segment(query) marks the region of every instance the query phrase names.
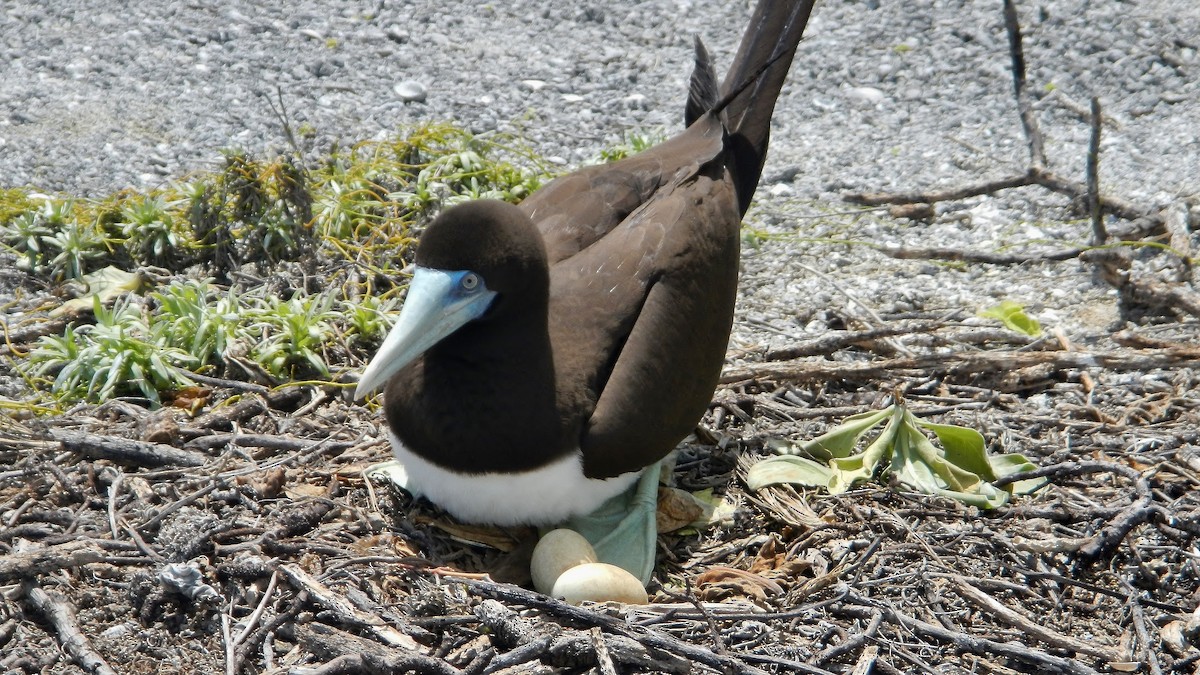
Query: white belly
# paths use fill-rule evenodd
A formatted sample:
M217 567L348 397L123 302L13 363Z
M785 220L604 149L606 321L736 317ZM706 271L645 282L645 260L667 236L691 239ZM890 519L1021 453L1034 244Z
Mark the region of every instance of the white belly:
M641 472L632 472L602 480L586 478L582 472L582 459L578 451L539 469L515 474L492 473L468 475L457 474L440 467L409 451L389 429L388 436L395 455L409 476L410 491L422 495L464 522L500 525L553 525L573 517L590 513L610 498L628 489L637 479Z

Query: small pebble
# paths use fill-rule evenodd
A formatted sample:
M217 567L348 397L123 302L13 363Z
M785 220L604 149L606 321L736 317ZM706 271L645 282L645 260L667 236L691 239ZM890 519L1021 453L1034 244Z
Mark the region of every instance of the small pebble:
M422 102L426 101L427 95L427 89L423 84L415 80L405 80L394 85L393 90L400 99L405 102Z
M884 92L874 87L853 87L846 90L846 96L853 101L872 105L876 105L880 103L886 98Z

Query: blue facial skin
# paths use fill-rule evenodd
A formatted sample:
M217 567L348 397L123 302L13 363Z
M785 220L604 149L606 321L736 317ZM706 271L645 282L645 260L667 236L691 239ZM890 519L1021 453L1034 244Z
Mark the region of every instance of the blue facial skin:
M497 293L488 289L482 277L469 270L449 271L426 268L417 266L409 287L409 292L397 322L364 372L355 391L356 399L377 390L396 372L438 342L468 322L482 316L490 306Z

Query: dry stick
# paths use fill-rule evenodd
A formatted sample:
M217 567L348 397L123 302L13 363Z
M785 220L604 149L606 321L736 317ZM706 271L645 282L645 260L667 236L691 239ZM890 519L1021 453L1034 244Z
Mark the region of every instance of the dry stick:
M1003 5L1006 32L1008 37L1012 64L1014 91L1022 124L1029 146L1031 167L1038 169L1044 168L1046 164L1043 139L1026 90L1026 67L1019 21L1013 0L1004 0Z
M220 616L222 643L224 647L225 657L225 675L235 675L235 650L232 637L231 624L231 615L233 602L231 599L228 611L222 611Z
M174 369L184 377L206 385L231 389L236 391L260 394L265 396L271 391L268 387L254 383L215 377L200 374L193 371L181 368Z
M138 530L144 531L160 523L169 515L181 508L197 501L215 490L224 483L222 481L211 481L204 487L190 494L183 497L164 508L157 511L155 515L137 527Z
M421 646L409 636L388 625L384 619L375 614L361 610L294 563L287 563L279 566L279 570L298 591L306 591L315 602L328 610L340 621L358 627L366 627L377 637L391 647L420 653Z
M476 594L510 603L519 604L591 626L598 626L605 630L634 640L648 647L681 656L717 670L758 675L765 675L761 669L755 668L734 657L718 655L710 650L684 642L676 638L651 631L636 630L617 619L582 607L576 607L516 586L476 579L457 578L446 581L463 585Z
M1024 173L954 189L940 191L897 193L853 193L845 195L845 200L871 206L879 206L889 204L934 203L940 201L960 200L968 197L994 193L1004 189L1036 185L1076 199L1090 194L1087 186L1060 176L1048 170L1044 149L1044 141L1026 90L1026 68L1019 22L1013 0L1004 0L1005 26L1009 41L1014 90L1019 112L1030 153L1030 165ZM1122 199L1097 195L1102 210L1131 221L1146 220L1150 233L1162 227L1164 216ZM1092 119L1099 119L1099 115L1094 114Z
M251 615L246 621L245 625L234 638L233 642L235 647L243 643L256 626L273 595L278 581L278 571L273 571L266 588L260 601Z
M866 643L875 639L883 619L883 614L877 611L870 619L865 629L860 632L855 632L851 637L840 643L824 650L813 657L813 661L818 664L825 664L843 655L851 653L863 647Z
M598 665L603 666L603 658L630 668L649 669L657 672L687 674L693 670L689 661L661 651L656 653L631 638L619 635L605 636L597 625L588 632L543 625L536 626L497 600L489 599L477 604L474 612L496 645L510 650L489 662L484 673L495 672L519 666L539 659L550 665L574 663L594 654ZM599 638L607 657L602 656L594 643Z
M66 430L52 430L51 435L54 440L60 443L64 450L79 453L90 459L105 459L122 462L126 462L140 466L159 466L168 465L197 467L204 464L210 459L203 454L176 448L168 445Z
M864 649L859 659L849 675L868 675L872 670L878 657L879 647L872 645Z
M91 647L90 643L80 630L73 607L60 594L43 590L36 582L26 582L23 587L24 594L31 606L39 613L55 628L57 640L71 659L85 671L99 675L116 675L100 654Z
M912 247L893 245L883 245L876 249L882 253L895 259L933 259L1001 265L1017 265L1032 262L1059 261L1075 259L1089 249L1073 248L1030 254L1007 254L967 250L958 248L944 247Z
M953 575L951 579L957 588L959 595L985 612L1018 629L1027 635L1056 648L1066 649L1077 653L1089 655L1102 660L1110 662L1123 660L1115 650L1096 643L1090 643L1060 634L1034 621L1005 605L983 591L974 586L961 576Z
M867 606L867 599L855 598L863 604L836 606L830 612L862 619L870 618L877 612L882 612L885 620L911 631L950 645L960 652L975 654L994 654L1019 661L1049 672L1070 675L1101 675L1097 671L1074 660L1051 655L1013 642L1000 642L956 631L903 614L892 608Z
M69 569L107 560L111 554L98 547L95 543L88 541L73 541L68 543L0 556L0 583L25 578L30 578L63 569Z
M597 662L597 667L601 675L619 675L617 671L606 644L604 635L599 627L593 627L589 632L589 636L596 654Z
M892 204L931 203L946 201L955 201L986 194L991 194L1004 189L1028 186L1035 183L1032 172L1024 173L949 189L924 192L876 192L848 193L843 198L849 201L869 206L880 206Z
M1129 584L1127 579L1122 578L1122 585L1128 593L1128 605L1131 611L1131 620L1134 626L1139 641L1138 658L1148 662L1151 675L1164 675L1156 653L1150 647L1152 640L1148 629L1144 611L1139 600L1139 594Z
M768 351L765 355L765 360L774 361L788 360L800 357L830 354L855 344L873 341L880 338L921 333L931 333L947 325L943 321L923 321L901 326L891 325L859 331L836 331L818 338L781 348Z
M298 624L295 630L298 640L316 654L331 660L323 666L315 669L292 669L294 673L322 674L327 673L401 673L409 671L431 675L462 675L462 671L435 657L412 651L390 648L352 634L321 623Z
M1088 202L1093 234L1092 245L1101 246L1106 243L1108 236L1104 225L1100 201L1099 168L1101 121L1100 103L1098 97L1092 97L1091 102L1092 117L1091 130L1086 166L1087 174Z
M1148 478L1129 466L1109 462L1087 461L1071 461L1006 476L993 482L994 486L1001 487L1022 480L1050 476L1071 476L1101 472L1115 473L1135 482L1137 498L1084 544L1078 551L1081 558L1086 562L1094 562L1111 554L1132 529L1161 515L1164 509L1153 503L1152 489Z
M897 372L909 371L928 376L960 375L1009 371L1036 366L1048 365L1058 370L1097 368L1124 371L1174 367L1200 358L1200 348L1188 346L1177 349L1132 350L1123 352L1027 352L1005 351L950 354L934 354L862 363L834 363L826 361L810 361L756 364L725 369L720 379L722 385L756 380L799 382L836 379L859 381L887 376L894 377Z
M112 537L115 541L120 537L120 531L117 526L116 507L116 499L125 474L120 469L116 469L116 475L110 484L109 488L108 503L108 516Z

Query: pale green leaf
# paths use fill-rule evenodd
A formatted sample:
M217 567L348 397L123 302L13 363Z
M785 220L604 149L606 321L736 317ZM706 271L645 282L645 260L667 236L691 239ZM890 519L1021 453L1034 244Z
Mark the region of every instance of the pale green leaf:
M1042 330L1039 322L1025 313L1023 306L1008 299L995 306L979 311L979 317L992 318L999 320L1008 329L1034 337L1041 335Z
M827 459L838 457L844 458L852 455L859 440L864 434L893 412L894 405L884 410L857 414L847 418L843 423L812 440L794 446L816 458Z
M829 467L807 458L789 455L765 458L752 466L747 473L747 483L751 490L756 491L766 486L778 484L796 484L814 487L828 487L833 473Z
M1010 475L1036 469L1036 465L1022 455L1014 453L993 456L989 458L990 463L997 478L1001 478ZM1031 494L1050 482L1046 477L1018 481L1008 486L1012 493L1022 495Z
M939 424L917 419L918 425L935 433L948 461L989 481L996 478L986 456L985 440L979 432L973 429L955 425Z

